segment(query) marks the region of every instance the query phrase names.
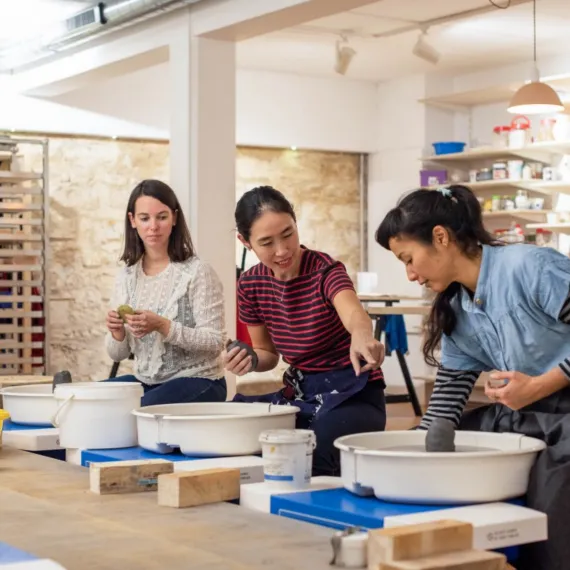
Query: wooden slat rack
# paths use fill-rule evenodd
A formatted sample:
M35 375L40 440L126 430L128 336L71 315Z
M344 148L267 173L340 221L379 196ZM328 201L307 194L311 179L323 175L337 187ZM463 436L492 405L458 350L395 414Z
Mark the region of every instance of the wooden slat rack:
M0 137L0 377L8 375L44 375L49 367L48 315L49 311L47 273L45 265L49 243L47 230L48 216L48 141L44 139ZM31 145L36 147L30 156L37 156L38 146L41 154L40 165L32 167L21 164L20 157Z

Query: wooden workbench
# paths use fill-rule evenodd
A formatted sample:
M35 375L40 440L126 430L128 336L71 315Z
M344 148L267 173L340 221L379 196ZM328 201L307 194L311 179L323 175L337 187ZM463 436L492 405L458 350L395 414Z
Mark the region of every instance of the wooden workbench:
M331 554L330 539L333 530L272 515L250 511L232 504L224 503L186 509L175 509L157 506L155 493L100 496L89 493L88 470L49 458L4 447L0 451L0 541L40 557L53 559L69 570L252 570L260 569L295 570L306 568L313 570L328 570Z

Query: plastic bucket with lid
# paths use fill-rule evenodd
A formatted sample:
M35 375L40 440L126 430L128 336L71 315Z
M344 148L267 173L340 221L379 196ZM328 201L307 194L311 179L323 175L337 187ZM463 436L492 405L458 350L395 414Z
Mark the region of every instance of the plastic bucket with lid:
M60 444L62 448L83 449L111 449L137 446L136 418L131 413L133 409L140 407L143 390L142 384L126 382L79 382L57 385L54 391L54 396L58 404L58 408L52 419L52 424L60 429Z
M310 430L291 429L293 430L268 430L261 433L259 439L262 446L262 453L264 465L264 478L266 482L273 483L280 486L284 486L300 489L307 487L310 483L313 459L313 451L316 446L316 438L314 432Z
M6 410L0 409L0 449L2 446L2 438L3 424L5 420L9 419L10 415Z

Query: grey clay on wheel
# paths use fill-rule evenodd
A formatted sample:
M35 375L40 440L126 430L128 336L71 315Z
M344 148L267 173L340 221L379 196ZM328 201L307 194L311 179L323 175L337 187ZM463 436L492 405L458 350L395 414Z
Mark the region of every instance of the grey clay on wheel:
M435 418L431 422L426 435L425 443L427 452L455 452L455 425L449 420L441 418Z
M227 346L226 351L228 352L232 350L233 348L238 347L241 349L245 349L247 353L252 359L252 370L256 370L258 362L258 358L256 353L254 349L249 345L243 342L238 340L234 340Z

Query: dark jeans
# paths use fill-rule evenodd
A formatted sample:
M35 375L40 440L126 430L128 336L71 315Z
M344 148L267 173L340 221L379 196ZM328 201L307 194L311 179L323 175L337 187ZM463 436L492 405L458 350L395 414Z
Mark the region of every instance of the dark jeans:
M518 433L543 440L548 446L544 451L540 452L530 474L526 500L527 507L546 513L548 518L548 540L521 546L520 558L515 566L519 570L568 570L570 566L570 466L570 386L522 410L514 411L500 404L495 404L476 409L466 413L460 422L460 429L475 431Z
M386 409L384 391L381 381L374 381L367 384L362 390L334 408L322 414L317 413L310 427L315 433L317 444L313 457L313 476L340 476L340 451L334 447L334 441L341 436L367 432L384 431L386 423ZM297 419L297 428L306 430L307 426Z
M160 384L152 385L148 385L141 382L133 375L125 375L109 379L104 382L139 382L143 386L144 392L140 406L145 406L178 403L207 402L222 402L226 400L227 394L227 387L225 379L213 380L195 377L191 378L185 377L172 379Z

